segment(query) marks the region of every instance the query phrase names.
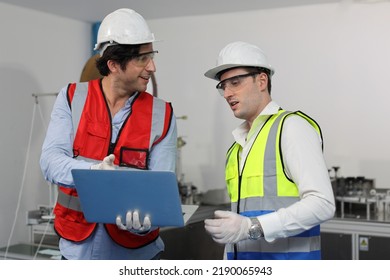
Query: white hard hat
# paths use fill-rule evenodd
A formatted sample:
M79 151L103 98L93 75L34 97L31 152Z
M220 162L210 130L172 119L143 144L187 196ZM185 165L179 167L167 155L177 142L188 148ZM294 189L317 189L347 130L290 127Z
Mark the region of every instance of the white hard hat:
M133 45L149 43L156 41L153 34L150 30L144 18L132 9L123 8L115 11L107 15L103 20L98 31L97 41L94 50L99 50L101 55L108 46L116 44L126 44Z
M204 75L209 78L217 80L219 79L218 74L222 71L232 68L241 67L260 67L265 68L270 70L271 77L275 72L272 66L268 62L267 58L264 52L258 47L254 45L244 42L238 41L229 44L222 49L219 54L217 61L217 66L207 71Z

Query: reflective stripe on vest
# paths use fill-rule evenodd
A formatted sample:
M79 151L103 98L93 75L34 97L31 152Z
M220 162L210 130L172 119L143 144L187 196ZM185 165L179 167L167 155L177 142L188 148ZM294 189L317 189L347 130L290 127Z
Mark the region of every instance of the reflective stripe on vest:
M69 209L80 212L82 211L80 202L78 197L76 197L72 195L70 195L62 191L60 191L58 192L57 203L58 203Z
M227 154L226 169L226 181L231 199L231 210L242 215L250 217L266 214L287 207L300 200L298 187L286 176L283 166L283 161L280 149L280 140L284 121L290 114L296 114L308 120L322 137L318 125L306 115L300 112L288 112L281 110L276 114L271 116L262 127L256 138L246 159L241 176L239 169L239 154L241 147L236 143L230 148ZM245 240L233 245L226 245L227 257L241 259L315 259L320 258L320 237L319 226L316 226L296 236L278 239L270 244L263 239L255 241L251 240Z
M85 83L80 83L76 84L76 87L73 98L71 103L72 119L73 124L74 134L75 135L77 131L84 105L88 94L88 82L83 82Z

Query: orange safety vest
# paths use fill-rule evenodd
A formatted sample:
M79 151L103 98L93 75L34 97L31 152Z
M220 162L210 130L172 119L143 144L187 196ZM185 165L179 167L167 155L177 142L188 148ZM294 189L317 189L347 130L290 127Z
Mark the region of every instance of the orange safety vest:
M131 112L124 122L115 143L111 143L111 115L101 85L100 79L82 83L69 84L67 95L69 105L72 111L74 126L77 130L73 145L74 158L81 157L88 159L101 161L107 155L113 153L115 157L115 165L141 169L148 169L148 159L151 148L165 138L170 126L173 114L172 105L145 92L139 93L133 100ZM96 228L96 223L87 223L81 209L76 189L59 185L59 191L57 203L54 210L55 216L54 227L59 236L70 241L79 242L88 238ZM128 248L138 248L146 245L157 239L159 235L159 228L145 235L137 235L127 231L121 230L114 224L105 224L105 228L112 239L121 246ZM80 110L79 117L75 117L73 111Z

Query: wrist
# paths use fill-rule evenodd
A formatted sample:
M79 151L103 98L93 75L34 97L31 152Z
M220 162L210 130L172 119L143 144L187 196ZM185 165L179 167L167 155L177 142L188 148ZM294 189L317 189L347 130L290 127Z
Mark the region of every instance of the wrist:
M251 224L248 231L248 235L250 240L257 240L264 237L264 234L263 229L259 221L256 217L250 217Z

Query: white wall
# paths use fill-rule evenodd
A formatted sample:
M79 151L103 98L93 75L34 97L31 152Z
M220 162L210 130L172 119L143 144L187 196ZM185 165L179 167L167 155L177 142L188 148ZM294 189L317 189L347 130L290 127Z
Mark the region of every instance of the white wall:
M0 32L1 36L0 51L0 94L1 98L0 107L0 179L0 246L5 246L8 241L13 223L16 216L16 224L11 243L28 242L28 229L25 225L26 210L36 209L38 204L49 205L49 189L42 177L38 162L45 131L38 109L41 108L43 119L48 122L54 97L40 98L36 113L33 129L30 153L27 152L34 108L34 102L33 93L57 92L70 81L78 81L83 67L90 55L91 29L89 24L45 14L0 3ZM21 203L17 213L19 194Z
M187 144L183 149L183 167L186 179L202 189L224 188L223 169L225 152L232 143L231 130L241 122L234 118L223 99L218 95L214 87L216 83L204 77L203 73L214 65L219 50L231 41L242 40L257 44L266 52L276 71L273 81L272 97L282 107L289 110L300 110L312 116L322 127L325 143L325 155L328 167L340 166L339 176L363 176L376 179L376 187L389 188L388 171L390 167L390 150L386 144L390 142L390 132L387 114L390 89L390 3L372 4L329 4L227 14L165 19L150 21L151 28L162 42L155 45L159 52L157 60L157 78L160 96L173 102L176 115L188 115L188 121L178 120L179 134L186 137Z
M159 97L172 102L177 116L188 115L188 120L178 120L179 133L187 143L183 148L183 168L186 180L192 182L202 191L224 187L224 153L232 143L231 130L241 122L234 117L225 103L215 90L215 82L205 78L202 74L214 65L219 50L229 42L237 40L244 40L261 46L276 69L273 84L272 96L284 109L305 111L319 122L323 130L325 141L325 154L328 166L340 166L340 176L364 176L377 179L377 187L390 187L387 176L390 165L390 151L385 144L390 142L390 132L385 114L389 103L390 27L390 6L387 2L369 5L357 4L350 5L331 4L203 16L161 19L149 21L152 31L163 41L155 45L160 52L156 58ZM0 105L0 128L2 132L0 150L0 174L2 182L0 186L0 246L6 245L12 225L22 181L34 103L31 94L37 92L55 92L68 83L79 79L82 68L90 54L90 26L84 23L7 5L0 3L0 33L3 39L0 45L0 80L2 101ZM28 241L27 229L24 224L25 212L49 201L48 188L42 177L38 163L44 132L38 111L26 171L26 181L21 197L21 206L18 214L17 227L11 243ZM46 121L52 105L49 97L40 101Z

